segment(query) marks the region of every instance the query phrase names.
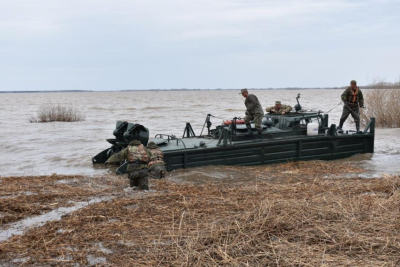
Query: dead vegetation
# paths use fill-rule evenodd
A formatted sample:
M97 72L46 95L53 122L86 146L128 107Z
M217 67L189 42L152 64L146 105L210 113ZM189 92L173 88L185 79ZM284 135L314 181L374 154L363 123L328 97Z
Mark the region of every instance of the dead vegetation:
M359 169L345 163L313 162L300 162L262 167L236 167L238 171L254 177L252 181L229 183L223 181L201 185L177 184L168 179L151 181L153 191L125 193L121 186L126 180L108 180L108 187L119 193L114 199L92 205L63 217L60 221L49 222L45 227L31 229L22 236L16 236L0 244L0 263L13 265L18 258L18 266L38 265L45 266L76 264L84 265L139 266L397 266L400 262L400 189L400 178L396 176L386 176L379 179L340 178L336 177L328 178L338 170L342 172L359 173Z
M70 205L70 200L79 201L86 200L90 197L100 194L112 194L116 188L110 187L111 181L114 186L125 186L125 179L122 177L119 179L107 177L97 177L89 179L83 176L66 176L50 175L52 176L20 177L10 177L1 179L0 188L0 226L34 215L37 215L56 208Z
M360 118L362 124L366 125L371 117L374 117L375 119L376 126L384 128L396 128L400 127L400 83L397 83L397 86L393 86L393 88L387 88L387 83L383 80L376 80L371 86L375 89L363 90L365 102L366 109L360 109Z
M31 123L35 123L52 122L56 121L63 122L68 122L85 121L85 116L78 110L70 105L61 105L60 103L56 104L52 103L47 104L43 105L38 109L36 116L32 116L28 119Z

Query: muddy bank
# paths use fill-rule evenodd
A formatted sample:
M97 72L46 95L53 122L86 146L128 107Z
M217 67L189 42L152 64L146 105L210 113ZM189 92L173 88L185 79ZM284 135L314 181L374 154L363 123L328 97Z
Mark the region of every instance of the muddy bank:
M300 162L259 167L224 167L225 176L216 173L216 177L202 177L200 169L184 170L170 173L166 180L151 180L151 190L147 192L132 191L126 188L128 182L125 176L86 177L82 176L54 176L31 177L31 183L24 177L1 177L1 207L14 207L1 209L2 233L20 221L65 207L73 207L82 202L100 199L65 214L40 226L27 227L23 233L5 239L0 245L0 264L14 266L47 266L60 265L83 266L93 265L128 266L210 266L214 265L237 266L316 266L324 265L357 266L374 265L395 266L400 260L399 210L400 200L400 179L397 175L371 179L358 179L364 170L345 163L321 162Z

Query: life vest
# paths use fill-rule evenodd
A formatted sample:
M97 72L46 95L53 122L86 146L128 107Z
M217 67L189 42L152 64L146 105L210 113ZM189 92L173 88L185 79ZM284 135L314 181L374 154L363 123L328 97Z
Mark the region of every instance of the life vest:
M352 90L350 87L350 92L348 94L348 99L347 97L348 102L352 104L356 104L358 103L358 99L359 89L360 88L356 87L356 90Z
M147 163L150 159L149 154L146 148L142 145L138 145L134 146L128 146L128 155L127 155L129 163L136 162L142 162Z
M164 163L163 159L164 155L160 148L153 148L155 149L150 149L151 154L151 158L149 163L149 167L150 166L157 163Z

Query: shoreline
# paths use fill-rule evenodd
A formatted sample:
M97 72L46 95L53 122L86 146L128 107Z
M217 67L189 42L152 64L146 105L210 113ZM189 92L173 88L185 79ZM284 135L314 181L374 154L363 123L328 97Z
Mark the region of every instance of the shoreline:
M224 89L220 88L212 89L189 89L184 88L180 89L136 89L114 90L34 90L12 91L0 91L0 94L4 94L13 93L17 94L22 93L87 93L110 92L157 92L162 91L160 92L189 91L237 91L243 88L228 88ZM314 87L310 88L300 87L273 88L247 88L250 90L266 91L289 90L344 90L349 86L341 86L339 87ZM400 89L400 86L359 86L359 88L364 90L375 89L391 89L396 90Z

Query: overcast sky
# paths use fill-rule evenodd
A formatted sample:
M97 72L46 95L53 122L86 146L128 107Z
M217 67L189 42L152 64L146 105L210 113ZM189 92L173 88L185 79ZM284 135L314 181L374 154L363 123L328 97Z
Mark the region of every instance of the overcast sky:
M315 0L159 0L0 0L0 91L33 90L116 90L136 89L205 88L331 87L348 85L351 79L356 79L359 85L364 85L379 77L391 82L399 81L400 67L400 0L329 1Z

